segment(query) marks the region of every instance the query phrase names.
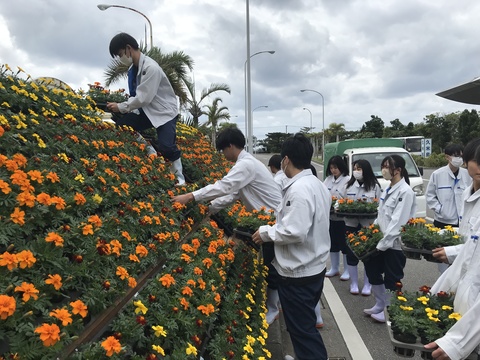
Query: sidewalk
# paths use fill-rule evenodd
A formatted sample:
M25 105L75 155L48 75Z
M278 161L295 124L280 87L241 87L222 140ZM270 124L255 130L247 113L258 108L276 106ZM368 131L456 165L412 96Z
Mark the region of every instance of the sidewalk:
M355 327L329 279L325 277L324 291L322 295L322 299L324 307L321 311L325 326L320 331L328 353L329 360L368 360L372 359L370 354ZM269 327L268 332L267 347L272 355L272 360L283 360L285 355L294 355L293 349L286 326L281 312L279 319ZM345 340L348 339L348 345Z

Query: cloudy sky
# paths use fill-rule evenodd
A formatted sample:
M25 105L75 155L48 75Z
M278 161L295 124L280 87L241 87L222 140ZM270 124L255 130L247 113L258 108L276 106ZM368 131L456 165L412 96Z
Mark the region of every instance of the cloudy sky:
M436 93L467 82L480 75L480 2L466 0L250 0L250 54L274 49L275 54L259 54L251 59L252 109L260 107L253 112L254 134L261 140L267 132L295 132L310 125L310 109L314 131L322 131L322 109L326 128L330 122L343 123L347 130L358 130L373 114L383 119L386 125L397 118L403 123L422 121L426 115L474 109L480 110L478 106L461 104L438 97ZM13 67L19 66L33 77L50 76L63 80L75 89L87 89L89 83L96 81L104 82L104 71L110 61L108 46L111 38L122 30L144 42L147 22L142 16L132 11L114 7L102 12L95 6L103 0L0 0L0 63L6 63ZM246 59L246 0L119 0L111 3L134 8L147 16L152 22L154 44L166 52L183 51L195 61L194 76L198 92L212 83L227 83L232 89L231 95L220 93L224 105L229 108L233 120L243 131L245 114L244 66ZM313 92L300 93L300 89L314 89L324 96L324 108L321 96ZM112 86L113 91L124 86L124 82Z

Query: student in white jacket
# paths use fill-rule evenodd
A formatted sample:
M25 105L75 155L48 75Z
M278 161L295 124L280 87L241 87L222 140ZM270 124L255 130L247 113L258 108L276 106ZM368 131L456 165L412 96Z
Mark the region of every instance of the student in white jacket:
M461 221L459 232L465 242L460 248L458 255L453 263L440 277L431 289L432 295L442 291L455 293L454 304L454 311L460 313L462 317L444 336L429 344L424 346L428 349L435 349L432 353L433 358L441 360L447 359L456 360L465 359L472 351L477 351L480 343L480 324L478 320L480 315L480 208L480 137L466 144L463 154L469 175L473 178L472 184L465 192L465 208L464 215Z
M372 308L364 309L364 313L379 322L385 323L384 308L389 305L391 293L396 290L396 283L401 281L404 276L404 269L406 262L406 258L401 248L401 229L415 213L416 209L415 195L409 184L409 180L404 158L398 155L392 155L387 157L381 162L382 174L385 179L390 181L390 185L383 191L379 203L378 216L375 222L380 227L383 237L377 245L378 254L363 263L372 287L372 291L375 298L375 304Z
M128 72L132 72L134 85L129 84L131 95L129 99L121 103L107 103L107 108L114 113L122 113L122 116L115 115L111 118L120 126L124 125L132 127L135 131L142 131L154 127L157 133L157 141L156 145L163 157L171 161L171 172L177 177L177 185L182 185L186 182L182 170L181 153L176 143L176 124L178 117L178 104L176 95L166 75L158 63L141 52L137 42L130 34L120 33L113 37L110 43L109 50L112 57L117 57L120 63L130 68Z
M279 294L286 323L297 358L304 360L327 360L327 353L322 338L316 327L315 307L319 300L322 292L330 246L330 238L327 231L329 224L329 212L331 204L331 198L326 186L310 171L310 164L313 153L313 147L309 139L303 134L296 134L284 142L281 153L283 170L290 180L284 188L282 201L277 213L275 226L262 226L252 237L257 244L274 243L275 257L273 264L280 276L279 287Z
M237 128L226 128L217 135L216 148L222 152L227 160L235 162L235 164L223 178L198 190L185 194L174 196L171 200L185 204L191 201L211 201L209 208L210 212L215 213L239 200L250 211L264 207L268 209L277 209L282 197L279 186L275 182L272 176L265 165L249 153L244 150L245 138L242 132ZM264 263L269 269L267 279L267 309L266 320L268 324L272 324L279 316L279 298L277 289L278 275L271 263L274 257L273 244L266 244L262 249Z

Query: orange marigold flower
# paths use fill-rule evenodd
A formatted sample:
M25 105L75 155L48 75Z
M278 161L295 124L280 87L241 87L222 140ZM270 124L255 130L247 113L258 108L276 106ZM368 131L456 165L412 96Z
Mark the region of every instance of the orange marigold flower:
M212 266L213 262L210 258L206 258L202 260L203 263L207 268L208 269Z
M10 177L11 181L12 179L12 184L23 186L30 183L27 175L24 171L16 169Z
M16 303L15 298L10 296L4 295L0 295L0 319L3 320L12 315L13 315L16 309Z
M76 193L74 196L74 200L77 206L78 205L84 205L86 203L86 199L83 194L79 193Z
M200 242L198 238L194 238L191 243L192 243L192 246L196 249L198 249L200 246Z
M61 309L56 309L50 312L49 315L56 318L61 321L63 326L67 326L73 322L71 315L67 309L63 308Z
M194 270L194 274L197 275L201 275L203 274L203 270L198 267L195 267Z
M142 258L147 256L148 254L148 249L144 246L140 244L136 246L136 254L138 254Z
M52 197L51 198L51 203L54 204L55 204L55 208L58 210L62 210L65 209L66 205L66 203L64 199L58 196L54 196Z
M37 202L43 205L47 205L48 206L52 204L51 196L49 194L43 193L39 193L36 198Z
M128 271L123 267L122 266L118 266L116 271L116 275L117 275L123 280L129 277Z
M131 288L133 288L137 286L137 283L135 278L133 277L129 277L128 280L128 286Z
M17 259L19 266L21 269L28 268L32 267L36 261L36 259L33 254L30 250L24 250L16 254Z
M13 210L15 211L10 215L10 219L15 223L22 226L25 224L25 212L21 210L17 207Z
M205 306L206 305L201 305L196 308L201 311L201 312L207 316L208 316L216 310L212 304L208 304Z
M60 275L56 274L53 275L49 274L48 277L49 278L45 280L45 283L48 284L53 285L56 290L59 290L62 286L62 279Z
M51 324L43 323L43 324L35 329L35 333L39 333L44 346L48 347L53 345L60 340L60 328L55 324Z
M190 256L186 254L182 254L181 257L181 259L188 263L190 263L192 260Z
M61 182L60 181L60 179L58 175L54 172L49 172L46 177L47 179L51 181L51 183Z
M92 224L97 227L97 228L102 226L102 222L101 218L97 215L93 215L89 217L88 222Z
M82 231L83 235L92 235L94 234L93 230L93 226L89 224L88 224L84 226Z
M203 279L199 278L198 281L199 287L202 291L203 290L206 288L206 284L204 280L203 282Z
M193 291L189 286L185 286L182 290L182 294L185 295L191 296L193 295Z
M130 254L129 256L129 260L133 262L137 262L140 263L140 261L138 257L134 254Z
M32 170L28 171L28 175L29 175L31 180L34 181L35 181L40 184L43 182L43 176L40 171L36 170Z
M176 284L175 283L175 280L172 275L168 274L166 274L159 279L159 280L162 284L164 286L168 288L172 285Z
M107 357L111 357L114 353L118 353L117 354L121 352L122 347L118 339L113 336L109 336L108 338L101 343L102 347L105 349Z
M46 242L54 242L55 244L55 246L62 247L63 247L64 239L58 234L50 231L45 239Z
M7 267L9 271L11 271L16 268L18 263L18 259L16 254L10 253L8 251L1 254L0 255L0 266L5 266Z
M122 231L122 236L128 240L129 241L133 240L132 239L128 232L126 231Z
M19 153L17 153L13 155L12 160L14 161L19 165L17 166L24 167L27 163L27 158L23 155Z
M196 285L196 284L195 280L191 279L190 278L187 282L187 285L195 287Z
M221 297L219 293L216 293L215 297L214 298L215 302L216 300L217 305L220 304L221 300Z
M21 282L23 283L19 286L15 287L14 291L17 292L23 292L22 300L25 302L29 301L31 297L35 300L37 300L38 298L39 289L38 291L33 284L25 282Z
M182 297L180 300L181 305L183 306L184 310L187 310L188 309L190 304L189 303L186 299Z
M26 206L31 208L34 207L36 198L34 195L28 192L20 192L17 196L17 200L19 205L22 206Z
M78 314L83 318L85 318L86 317L88 313L87 307L81 300L77 300L73 302L70 302L70 306L72 307L72 313L74 314Z
M0 191L1 191L5 194L9 194L11 191L11 189L8 183L0 179Z

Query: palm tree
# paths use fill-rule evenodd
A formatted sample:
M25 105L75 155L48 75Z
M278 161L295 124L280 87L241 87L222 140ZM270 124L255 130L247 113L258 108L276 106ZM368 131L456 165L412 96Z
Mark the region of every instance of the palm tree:
M222 102L222 98L216 97L213 101L211 105L207 105L203 106L208 110L201 113L208 116L208 120L206 124L211 126L212 130L212 145L215 149L216 145L216 133L219 120L230 120L230 115L228 111L228 107L218 105Z
M188 110L192 116L192 123L194 127L198 127L199 121L200 116L204 114L201 107L201 102L207 97L213 93L219 91L224 91L230 94L231 92L230 88L227 84L221 83L212 83L208 89L206 88L203 89L198 100L197 101L195 90L195 85L194 81L185 81L186 87L189 93L189 96L186 101Z
M342 123L337 123L331 122L328 129L326 129L326 133L328 132L329 134L334 135L336 139L335 141L338 142L340 141L340 136L344 134L346 132L345 127L346 126Z
M190 56L181 51L175 51L168 54L162 53L160 48L154 46L150 50L146 51L145 45L140 45L140 50L158 63L165 73L169 80L175 93L180 98L180 104L185 104L188 100L188 93L186 90L186 84L188 81L187 72L193 70L193 61ZM128 67L122 64L117 59L113 58L105 73L106 79L106 87L123 77L127 77Z

